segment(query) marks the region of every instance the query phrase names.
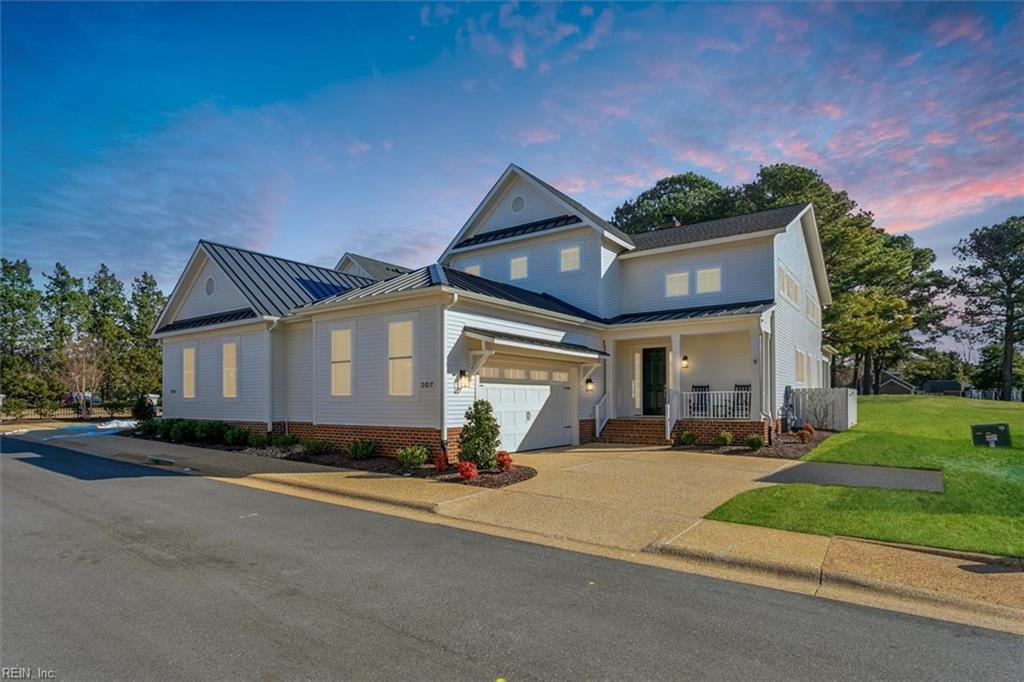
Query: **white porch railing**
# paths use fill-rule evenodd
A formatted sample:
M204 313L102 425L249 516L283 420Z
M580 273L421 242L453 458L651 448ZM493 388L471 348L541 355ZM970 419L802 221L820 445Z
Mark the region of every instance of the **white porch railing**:
M595 423L595 438L599 437L609 418L608 411L608 394L606 392L594 407Z
M697 392L680 392L680 419L706 419L747 420L751 419L751 391L699 391Z

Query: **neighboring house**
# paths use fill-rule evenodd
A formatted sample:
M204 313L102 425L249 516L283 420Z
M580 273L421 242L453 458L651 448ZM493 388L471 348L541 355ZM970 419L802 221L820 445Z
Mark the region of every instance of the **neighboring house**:
M927 380L922 383L922 391L929 394L938 394L958 396L962 395L967 386L956 380Z
M892 395L907 395L914 394L917 390L911 383L901 378L899 374L894 372L882 371L879 377L878 393Z
M402 445L421 443L454 456L466 409L479 398L491 401L502 427L502 447L512 451L574 444L594 439L663 444L667 436L688 428L706 440L722 429L741 437L778 428L785 387L817 387L827 385L830 355L821 346L821 308L831 302L813 208L807 204L628 236L552 186L511 164L433 265L413 270L346 253L334 271L203 241L196 249L153 331L164 347L164 412L166 416L216 419L346 443L357 437L374 438L389 452Z

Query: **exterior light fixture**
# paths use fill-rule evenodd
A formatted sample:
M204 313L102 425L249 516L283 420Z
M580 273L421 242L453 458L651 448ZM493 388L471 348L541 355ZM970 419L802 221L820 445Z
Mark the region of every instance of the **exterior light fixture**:
M684 355L681 360L681 366L684 370L685 369L689 368L690 363L687 355Z
M470 378L466 370L462 369L463 370L459 370L456 385L459 390L468 389L470 386Z
M594 383L592 379L588 378L585 382L585 391L590 392L594 391Z

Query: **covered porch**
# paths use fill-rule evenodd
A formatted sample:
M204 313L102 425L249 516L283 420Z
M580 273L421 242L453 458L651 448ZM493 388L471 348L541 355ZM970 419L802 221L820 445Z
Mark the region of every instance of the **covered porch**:
M599 439L610 420L629 421L633 428L623 430L620 424L612 424L623 439L630 433L645 432L651 440L656 433L661 440L670 439L677 430L693 430L700 437L717 430L732 430L737 437L762 430L775 412L772 367L772 316L767 313L736 316L711 320L685 320L648 326L642 329L617 329L606 336L605 394L595 407L595 433Z

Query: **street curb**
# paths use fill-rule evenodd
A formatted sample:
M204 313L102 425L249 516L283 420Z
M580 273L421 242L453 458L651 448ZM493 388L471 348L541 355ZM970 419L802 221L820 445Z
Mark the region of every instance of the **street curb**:
M207 473L208 477L223 479L230 482L249 481L257 481L300 490L310 491L322 494L378 503L414 509L431 513L437 513L439 508L438 503L419 502L370 493L366 493L351 491L342 491L332 487L303 482L299 482L278 479L275 474L254 474L242 477L219 476Z
M1016 622L1024 621L1024 610L908 586L897 583L876 580L825 568L811 569L789 563L732 556L683 547L670 546L655 542L644 548L645 552L744 570L762 575L766 574L777 575L804 580L816 586L815 594L823 588L832 587L843 587L908 600L929 602L935 605L956 608L1007 619ZM944 555L972 561L986 560L990 562L994 558L983 555L943 551ZM860 539L841 536L845 539L859 541ZM1009 565L1013 565L1013 559L1008 559Z

